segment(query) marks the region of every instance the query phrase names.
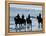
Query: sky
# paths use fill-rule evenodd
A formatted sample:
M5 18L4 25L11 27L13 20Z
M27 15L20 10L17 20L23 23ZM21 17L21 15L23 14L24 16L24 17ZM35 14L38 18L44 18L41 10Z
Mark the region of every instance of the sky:
M26 8L29 9L27 8L32 9L42 10L42 6L32 5L28 5L16 4L10 4L10 7L21 8Z
M28 15L29 13L31 16L35 16L35 17L39 15L40 12L42 15L42 6L31 5L27 5L17 4L10 4L10 16L16 16L19 12L20 18L22 14L24 14L26 18Z

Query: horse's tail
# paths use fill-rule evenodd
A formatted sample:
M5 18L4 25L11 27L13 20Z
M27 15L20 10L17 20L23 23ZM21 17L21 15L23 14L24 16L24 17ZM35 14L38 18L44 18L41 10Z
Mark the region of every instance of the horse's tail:
M43 19L41 19L41 23L43 24Z

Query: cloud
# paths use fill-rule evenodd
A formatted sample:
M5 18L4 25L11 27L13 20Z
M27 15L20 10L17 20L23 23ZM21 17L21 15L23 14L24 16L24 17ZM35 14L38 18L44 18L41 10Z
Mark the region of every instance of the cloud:
M10 7L18 8L25 9L31 9L42 10L42 6L31 5L27 5L17 4L10 4Z

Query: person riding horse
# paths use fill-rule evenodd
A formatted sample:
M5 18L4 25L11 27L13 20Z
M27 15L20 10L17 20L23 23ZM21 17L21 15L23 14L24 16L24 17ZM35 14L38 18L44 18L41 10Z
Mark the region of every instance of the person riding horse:
M14 19L16 26L16 28L18 23L20 27L21 24L22 27L22 24L26 24L26 19L25 21L24 16L23 14L21 19L18 13L17 16L14 17Z
M38 21L39 25L39 29L40 27L40 22L42 25L43 21L43 18L42 20L41 15L40 13L39 16L37 16Z
M27 19L25 20L27 20L27 24L31 24L32 22L30 18L30 14L29 14Z
M22 13L22 17L21 19L18 13L17 16L14 17L14 20L17 28L17 24L19 24L20 25L21 23L21 27L23 23L25 26L27 21L27 24L31 24L31 29L32 27L32 22L30 18L30 14L29 14L27 19L25 21L24 16Z
M30 14L29 14L27 19L26 17L27 24L31 24L31 32L32 30L32 22L30 18Z
M20 23L21 21L19 14L16 14L18 15L14 17L14 20L17 27L17 24L22 24Z
M26 24L26 20L24 18L24 14L22 14L22 24L26 25L24 24Z

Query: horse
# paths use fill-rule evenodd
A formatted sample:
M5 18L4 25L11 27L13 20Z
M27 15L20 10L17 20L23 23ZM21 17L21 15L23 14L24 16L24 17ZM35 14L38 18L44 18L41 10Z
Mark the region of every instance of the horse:
M28 18L26 18L26 20L27 24L31 24L31 32L32 30L32 20L30 19L30 15L29 13Z
M37 16L38 21L39 25L39 29L40 27L40 23L43 24L43 18L42 20L41 15L40 13L39 16Z
M18 13L18 15L14 17L14 19L16 26L15 26L16 28L18 23L20 28L20 26L22 23L21 24L21 19L19 15ZM17 31L17 30L16 29L16 31Z
M30 25L31 23L31 32L32 30L32 21L31 20L27 18L26 20L28 25L29 24Z
M18 15L14 17L14 19L16 26L16 28L18 23L20 28L20 24L22 27L22 24L26 24L26 20L25 20L23 15L22 14L22 18L20 18L19 13Z
M18 25L16 24L21 24L21 18L14 17L16 18L14 18L15 22L16 26Z
M22 13L21 23L25 25L26 24L26 20L24 19L24 15Z
M18 13L18 15L14 17L14 20L17 28L17 24L21 25L21 27L23 23L25 26L27 21L27 24L31 24L31 29L32 27L32 21L30 20L30 16L26 19L24 19L24 15L23 14L21 19L19 15Z

